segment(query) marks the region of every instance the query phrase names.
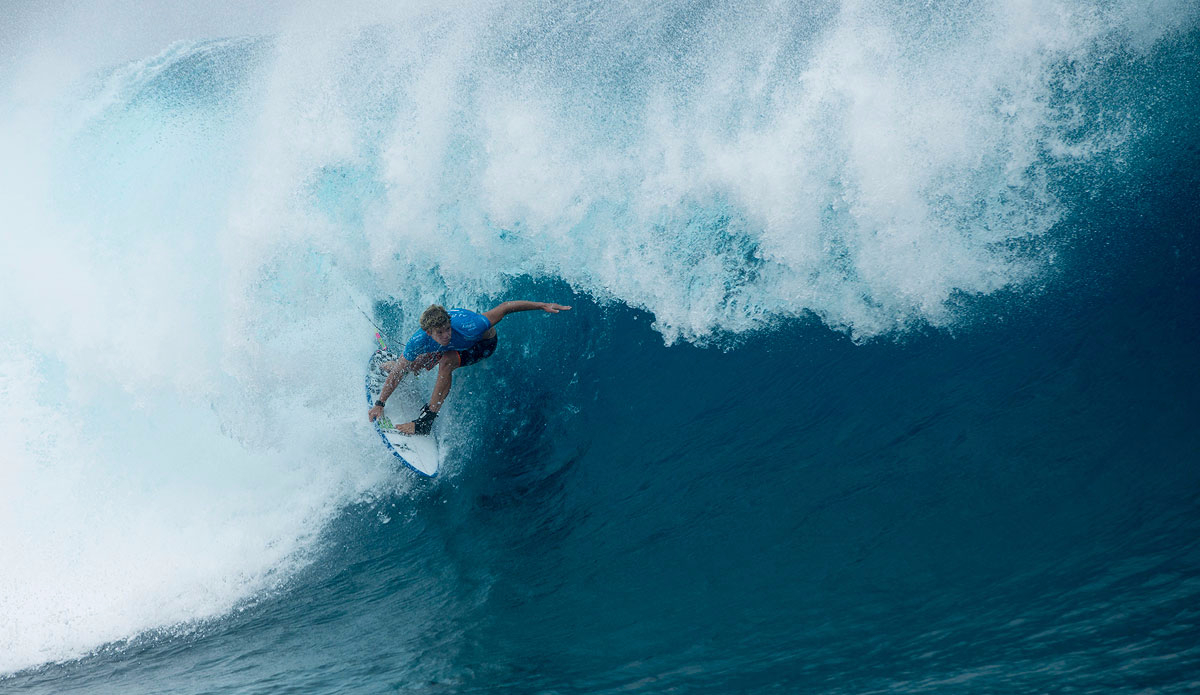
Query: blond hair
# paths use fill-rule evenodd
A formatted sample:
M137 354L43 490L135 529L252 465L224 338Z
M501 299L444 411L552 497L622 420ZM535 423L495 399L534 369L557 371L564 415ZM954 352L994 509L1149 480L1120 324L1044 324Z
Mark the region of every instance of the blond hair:
M420 328L427 332L450 325L450 317L447 311L443 306L434 304L428 307L422 314L420 318Z

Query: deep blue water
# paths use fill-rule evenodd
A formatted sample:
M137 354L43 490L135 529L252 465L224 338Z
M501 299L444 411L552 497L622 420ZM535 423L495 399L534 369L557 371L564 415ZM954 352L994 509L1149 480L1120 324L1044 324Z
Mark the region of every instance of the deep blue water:
M937 6L929 17L832 5L794 7L777 22L798 27L786 40L706 5L662 13L594 7L593 24L550 8L512 10L510 27L533 43L493 41L444 112L437 95L331 81L335 109L280 126L296 74L286 35L182 46L136 69L150 74L44 155L72 184L42 201L62 227L16 235L12 248L29 260L80 233L95 241L82 261L61 250L82 291L99 297L58 330L96 333L97 359L59 346L32 300L4 316L32 337L5 330L0 392L30 409L104 404L93 443L42 435L30 418L0 420L9 439L3 582L0 691L26 693L552 693L1191 692L1200 686L1200 162L1200 37L1194 9L1165 5L1139 23L1118 12L1079 49L1014 49L1018 58L1048 61L1043 80L964 87L965 103L1015 101L1047 110L1044 120L1016 124L1002 107L981 143L915 148L913 191L880 180L902 157L865 172L854 147L808 150L786 174L807 193L835 190L814 219L789 192L740 189L688 156L636 179L640 165L619 143L682 136L622 107L647 103L662 74L699 83L741 63L669 57L662 47L694 48L686 32L732 31L746 51L784 54L781 79L839 63L837 31L886 27L903 63L996 58L953 41L1012 29L964 20L971 4ZM428 481L394 465L357 408L372 328L354 309L360 300L391 335L405 335L430 300L479 309L516 297L573 304L571 313L507 317L495 357L458 373L441 427L448 456L441 477ZM490 99L479 72L527 76L573 54L545 79L565 102L548 122L596 129L576 142L518 152L566 180L581 166L584 187L556 198L552 180L484 182L508 136L473 138L475 102ZM717 104L722 129L696 125L700 152L753 147L751 106L779 120L807 113L776 92ZM396 60L437 83L446 54L399 60L386 47L401 33L384 23L350 29L347 75L376 80ZM875 141L875 125L831 100L817 122L844 121L844 141ZM919 107L887 138L924 143ZM673 208L649 205L653 186L685 190ZM612 157L619 176L587 169L581 152ZM600 62L579 40L598 40L626 59ZM652 26L655 50L639 53L634 19ZM4 292L42 288L11 266ZM283 194L260 182L261 162L290 183ZM942 93L900 67L906 90ZM580 212L567 221L540 207L547 199ZM778 239L819 238L812 257ZM431 135L424 104L453 123ZM509 122L514 138L538 139L520 116ZM410 118L436 143L405 139ZM422 146L438 149L437 167L422 169ZM714 94L698 87L672 95L683 102ZM884 198L910 213L881 218ZM765 152L739 165L778 166ZM1090 154L1054 155L1073 142Z

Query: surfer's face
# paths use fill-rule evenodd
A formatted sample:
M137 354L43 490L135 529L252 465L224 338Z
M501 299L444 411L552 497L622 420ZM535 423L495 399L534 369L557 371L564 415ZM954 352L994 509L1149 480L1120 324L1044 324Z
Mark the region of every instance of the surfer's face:
M448 345L451 339L451 326L444 326L426 332L438 343L443 346Z

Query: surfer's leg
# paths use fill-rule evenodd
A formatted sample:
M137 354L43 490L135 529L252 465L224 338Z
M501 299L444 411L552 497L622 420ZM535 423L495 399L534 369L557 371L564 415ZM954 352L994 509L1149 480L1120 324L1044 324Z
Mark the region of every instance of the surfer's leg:
M462 363L458 351L448 351L437 356L436 354L424 355L413 361L413 370L427 370L436 365L439 369L434 389L427 408L435 416L449 392L451 384L451 373ZM411 421L394 427L402 434L411 435L415 433L415 423ZM423 358L435 357L437 359L427 360Z
M449 392L452 380L451 374L460 364L459 352L454 351L443 353L435 363L439 368L433 393L427 406L428 410L435 414L439 411L441 406ZM411 421L394 427L402 434L411 435L415 433L415 423ZM424 368L432 368L431 364Z
M434 412L438 412L442 404L449 393L452 381L452 373L460 364L459 352L451 351L443 354L437 363L439 369L433 392L429 402L429 409Z

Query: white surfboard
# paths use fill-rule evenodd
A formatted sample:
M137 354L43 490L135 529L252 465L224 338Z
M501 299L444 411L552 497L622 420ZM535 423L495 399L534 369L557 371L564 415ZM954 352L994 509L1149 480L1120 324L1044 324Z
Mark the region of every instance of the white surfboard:
M376 420L375 426L388 450L404 463L422 475L433 477L437 475L440 463L440 453L436 438L432 435L405 435L395 430L394 423L385 415ZM410 421L419 414L423 401L409 378L389 397L387 407L403 422ZM366 393L368 405L373 404L378 398L387 376L381 365L399 358L382 346L373 355L369 363L366 378Z

